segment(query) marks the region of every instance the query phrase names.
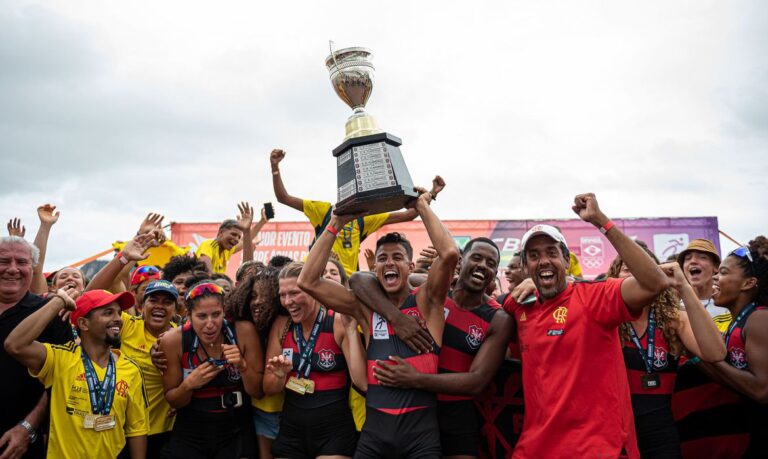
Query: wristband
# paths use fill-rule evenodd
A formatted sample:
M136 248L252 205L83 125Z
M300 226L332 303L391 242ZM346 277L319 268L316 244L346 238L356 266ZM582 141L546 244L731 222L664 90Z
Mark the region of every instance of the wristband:
M613 222L610 220L608 220L603 226L599 228L600 232L605 235L607 232L615 226L614 222Z
M336 229L330 225L328 225L325 229L335 237L338 237L339 230Z
M279 175L280 171L278 170L273 170L272 173L273 176Z
M437 195L436 193L430 191L431 199L432 201L436 201Z
M29 422L25 419L16 424L22 427L27 431L30 442L30 443L34 443L37 439L38 436L36 431Z
M129 262L129 260L124 256L122 251L116 255L116 257L123 266L124 266L128 264Z

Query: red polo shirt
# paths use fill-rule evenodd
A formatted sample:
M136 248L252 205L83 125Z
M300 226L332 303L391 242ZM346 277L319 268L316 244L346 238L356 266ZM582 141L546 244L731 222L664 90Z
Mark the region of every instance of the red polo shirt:
M640 458L636 443L629 388L618 331L619 324L633 319L622 298L619 279L609 279L603 282L585 282L569 283L565 291L555 298L526 306L518 305L510 295L503 308L515 318L522 359L525 415L522 435L514 450L513 458L617 458L624 454L630 458Z

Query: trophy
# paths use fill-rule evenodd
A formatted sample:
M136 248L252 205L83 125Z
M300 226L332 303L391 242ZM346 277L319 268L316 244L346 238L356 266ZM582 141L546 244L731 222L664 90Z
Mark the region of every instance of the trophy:
M342 144L332 151L337 160L337 182L338 200L335 211L339 214L351 214L365 212L372 214L387 212L401 209L410 200L417 197L411 178L400 151L401 139L379 129L374 118L366 113L365 106L372 92L374 80L374 69L371 50L360 47L352 47L334 51L331 45L331 53L325 60L335 92L353 111L346 123L346 135Z

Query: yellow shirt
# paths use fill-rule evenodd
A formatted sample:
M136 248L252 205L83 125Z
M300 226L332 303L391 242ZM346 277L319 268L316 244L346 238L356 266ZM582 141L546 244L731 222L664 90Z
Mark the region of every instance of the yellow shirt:
M333 250L338 256L340 261L348 275L350 275L358 270L359 252L362 239L381 228L389 216L389 213L382 213L364 217L363 234L361 239L360 229L356 219L349 223L343 228L338 228L339 234L334 243ZM324 228L319 228L322 224L325 217L331 207L331 203L319 201L303 200L303 212L308 218L313 227L317 230L324 230ZM345 248L345 238L349 242Z
M123 326L121 332L121 350L123 354L133 360L139 367L143 373L145 389L148 399L149 435L171 431L174 423L175 417L167 415L172 409L165 398L165 392L161 374L151 361L150 349L158 339L145 329L143 318L132 316L124 312L122 314Z
M260 399L252 399L252 406L261 410L268 413L277 413L282 412L284 399L284 393L281 393L269 396L265 396Z
M582 269L581 268L577 257L573 252L569 252L570 265L568 269L566 274L571 276L578 277L583 277Z
M146 251L150 255L147 259L136 262L138 266L142 266L146 265L163 267L169 262L171 257L183 255L189 252L190 248L186 246L180 247L167 239L164 243L157 247L151 247ZM112 243L112 246L115 250L122 251L127 244L127 242L120 241Z
M210 258L211 262L212 272L215 273L226 274L227 263L231 256L234 252L234 248L227 250L221 250L215 238L202 241L196 252L197 257L204 255Z
M114 399L110 414L116 418L116 428L98 432L83 427L84 417L92 412L88 389L81 357L81 347L72 342L62 345L44 344L46 351L45 363L37 376L30 371L31 375L39 379L45 387L51 389L49 440L47 458L57 458L116 457L126 444L126 437L147 435L148 426L146 402L141 371L136 363L116 350L112 351L115 357L116 382ZM94 364L96 375L102 382L107 369Z

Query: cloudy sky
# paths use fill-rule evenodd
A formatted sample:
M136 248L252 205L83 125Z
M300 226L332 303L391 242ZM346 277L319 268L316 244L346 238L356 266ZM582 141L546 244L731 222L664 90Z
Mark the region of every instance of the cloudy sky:
M338 48L363 45L374 50L378 81L367 107L384 129L403 138L402 150L414 181L426 184L436 172L449 183L436 208L441 217L453 219L503 219L571 217L570 202L576 193L593 190L609 217L718 216L721 228L742 242L765 231L768 218L768 35L768 3L760 1L601 2L445 1L399 2L352 2L48 1L0 0L0 152L3 164L0 185L0 218L21 217L32 235L37 227L36 206L47 201L57 205L63 214L52 235L48 259L52 267L81 259L133 234L144 214L154 209L179 222L217 221L234 216L238 200L273 201L267 154L276 146L289 152L282 168L288 191L297 196L335 201L335 164L330 151L340 143L349 109L333 93L324 64L330 38ZM278 220L301 220L301 213L278 205Z

